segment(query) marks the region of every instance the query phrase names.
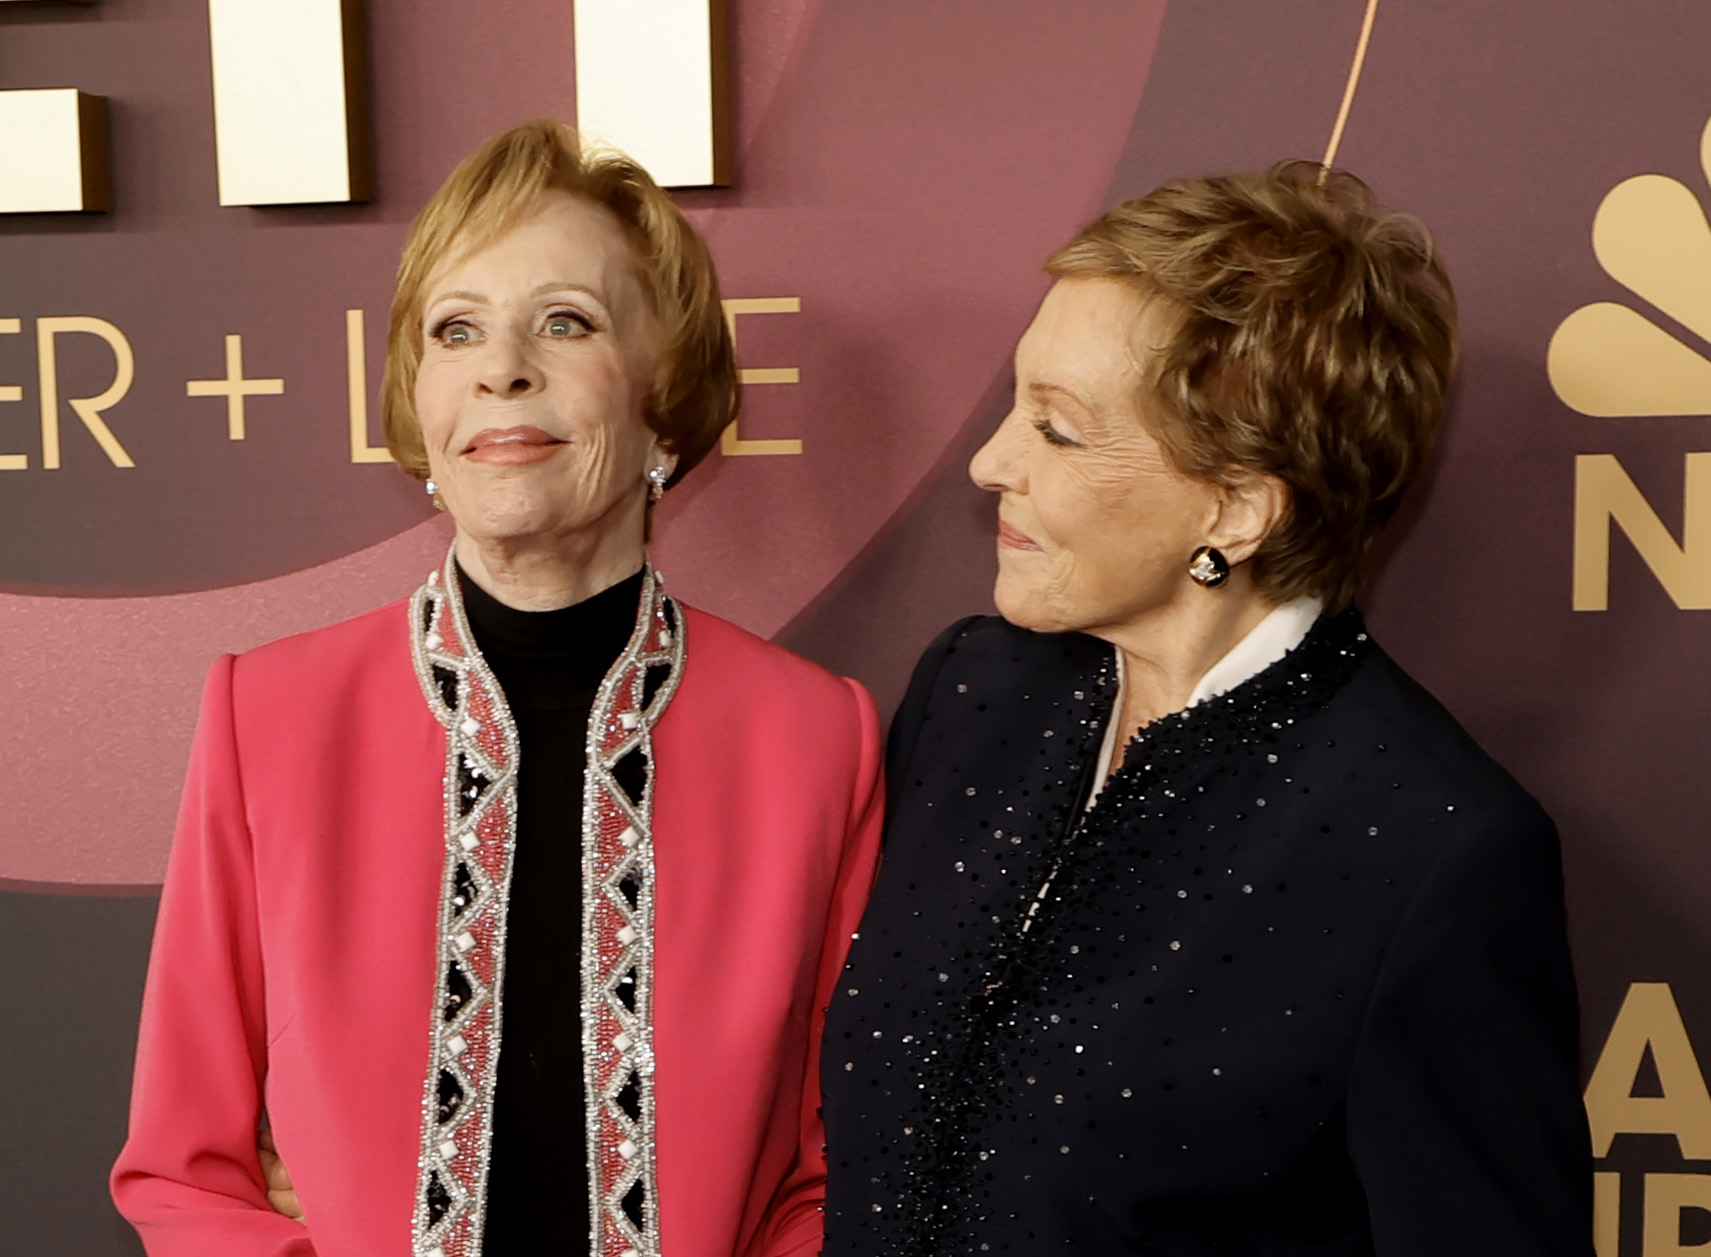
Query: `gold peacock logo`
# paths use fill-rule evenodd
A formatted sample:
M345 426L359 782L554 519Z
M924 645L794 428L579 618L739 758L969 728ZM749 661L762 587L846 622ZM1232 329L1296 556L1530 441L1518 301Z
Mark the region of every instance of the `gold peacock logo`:
M1596 212L1592 232L1593 251L1604 271L1642 300L1707 342L1696 349L1631 306L1613 301L1594 302L1572 311L1555 330L1547 351L1547 373L1559 400L1580 413L1602 417L1711 415L1711 250L1711 227L1697 194L1678 179L1648 173L1622 181L1607 194ZM1701 165L1711 181L1711 125L1709 121L1700 138Z

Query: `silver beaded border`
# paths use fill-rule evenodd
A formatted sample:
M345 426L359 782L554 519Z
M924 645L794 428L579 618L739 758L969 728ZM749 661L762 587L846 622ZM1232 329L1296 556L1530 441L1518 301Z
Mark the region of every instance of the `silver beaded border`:
M480 1257L502 1018L502 992L506 914L515 847L518 746L517 731L498 683L477 650L464 611L451 552L413 597L410 606L413 665L429 710L447 730L447 756L442 785L446 846L437 934L435 995L431 1014L432 1034L424 1089L413 1251L420 1257ZM437 1114L441 1072L455 1079L464 1097L450 1121L442 1123ZM455 963L472 993L449 1022L442 1014L450 998L449 975ZM487 780L464 810L460 805L460 768L466 766ZM459 905L458 867L466 869L475 888L473 903ZM439 1219L433 1218L428 1198L436 1180L448 1200ZM455 702L447 702L435 669L455 678ZM490 974L485 982L474 967L484 959Z
M677 690L686 654L682 610L666 596L650 568L644 581L636 631L598 691L589 722L583 822L582 1022L590 1198L590 1253L597 1257L659 1257L652 1017L655 877L652 819L654 788L653 729ZM631 800L614 777L619 762L634 752L643 756L641 797ZM625 1197L639 1182L644 1190L639 1227L622 1207ZM630 1082L635 1083L637 1116L632 1120L619 1099ZM667 669L647 702L647 674L658 666ZM627 978L633 986L630 1007L619 993ZM622 887L632 881L634 903Z
M451 552L410 601L412 661L425 702L448 736L443 795L446 834L430 1051L424 1089L413 1243L415 1257L480 1257L501 1031L505 925L516 836L517 731L500 687L478 651L466 618ZM582 1012L590 1202L590 1252L597 1257L659 1257L652 1026L654 873L652 833L653 772L652 729L676 692L685 656L683 615L650 565L645 569L635 631L598 689L588 728L583 824ZM640 799L630 800L613 775L621 759L639 749L644 767ZM438 1090L442 1070L456 1080L465 1098L449 1122L438 1121ZM450 1022L443 1017L454 962L472 990ZM466 813L459 810L460 764L484 777ZM641 1226L633 1225L622 1202L638 1182L644 1189ZM632 1121L618 1100L632 1078L639 1098L639 1116ZM461 904L457 872L461 864L475 888L471 903ZM456 679L456 702L446 702L435 668ZM436 1180L446 1198L441 1216L433 1219L429 1194ZM645 704L648 671L662 665L667 671ZM602 929L602 906L624 922L616 932ZM632 1010L618 994L626 977L634 987ZM473 967L485 950L490 977L485 982ZM622 890L627 878L633 883L634 906Z

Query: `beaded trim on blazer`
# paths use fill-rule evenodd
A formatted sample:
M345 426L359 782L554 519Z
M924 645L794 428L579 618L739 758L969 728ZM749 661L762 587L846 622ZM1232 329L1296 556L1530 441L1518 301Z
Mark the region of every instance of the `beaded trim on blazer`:
M448 737L444 789L446 851L437 937L438 954L413 1233L415 1257L480 1257L502 1020L506 916L515 847L519 748L516 728L499 685L476 647L462 605L454 559L450 553L411 600L412 657L423 696ZM654 789L651 732L675 693L685 657L681 614L651 567L645 569L635 631L598 689L588 723L583 814L581 1001L591 1226L588 1251L596 1257L659 1257L652 1032L654 868L651 820Z

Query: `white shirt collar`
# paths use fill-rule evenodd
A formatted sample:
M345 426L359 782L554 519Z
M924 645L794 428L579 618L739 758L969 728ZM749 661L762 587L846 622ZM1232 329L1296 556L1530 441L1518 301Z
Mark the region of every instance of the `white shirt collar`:
M1305 596L1276 607L1202 677L1190 695L1186 706L1191 707L1233 689L1281 659L1301 642L1323 610L1323 601L1315 597Z
M1323 610L1323 600L1306 595L1276 607L1200 678L1185 706L1189 708L1230 691L1265 670L1299 645ZM1125 678L1123 654L1117 650L1118 696L1107 729L1087 807L1091 807L1106 782L1117 748Z

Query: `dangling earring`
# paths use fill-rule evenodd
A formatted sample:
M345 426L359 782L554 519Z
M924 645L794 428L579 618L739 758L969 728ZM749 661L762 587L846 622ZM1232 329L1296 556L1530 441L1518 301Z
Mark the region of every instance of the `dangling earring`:
M436 510L444 511L446 508L444 503L438 495L438 486L434 480L429 479L425 481L424 487Z
M1225 583L1230 573L1230 567L1224 555L1218 549L1208 546L1199 546L1192 555L1187 569L1192 580L1206 588L1215 588Z
M645 475L649 485L649 499L656 502L663 498L666 490L666 483L670 476L670 469L663 465L652 467Z

